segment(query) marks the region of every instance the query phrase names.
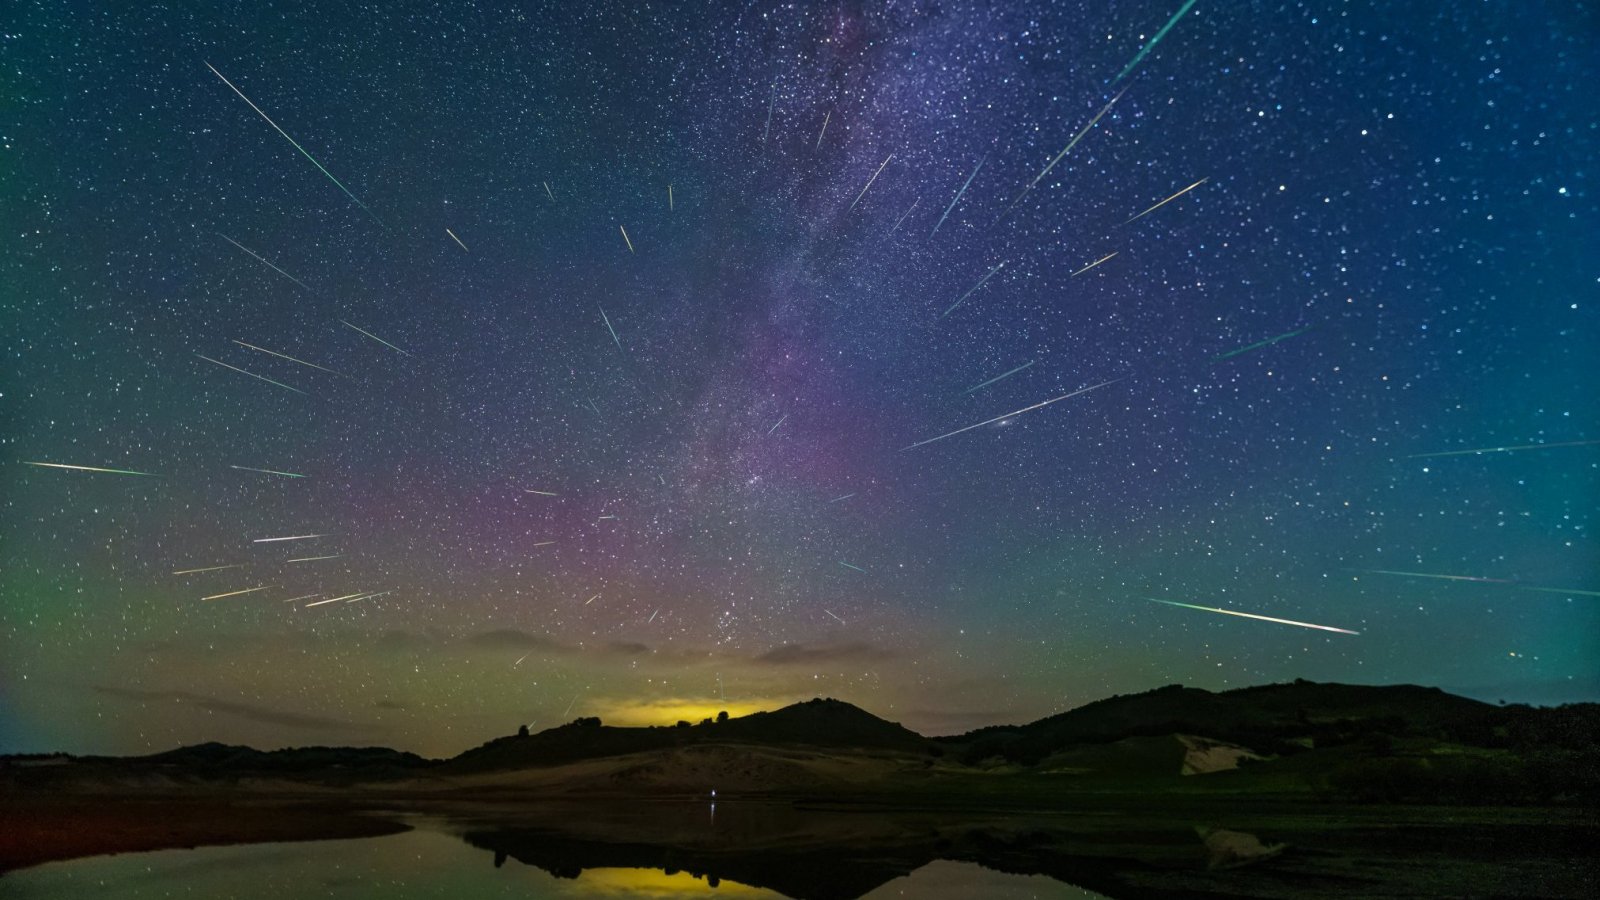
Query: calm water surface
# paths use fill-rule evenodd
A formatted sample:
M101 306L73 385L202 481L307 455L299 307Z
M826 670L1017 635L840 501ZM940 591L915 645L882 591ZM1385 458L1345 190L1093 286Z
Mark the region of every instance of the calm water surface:
M321 898L565 898L717 896L743 898L783 898L784 894L730 880L650 868L586 867L577 878L559 877L536 867L498 858L494 852L466 844L444 820L410 819L416 830L377 838L242 845L103 856L41 865L0 877L0 897L51 900L74 898ZM1040 875L1011 875L966 862L938 860L877 886L863 897L1097 898L1095 894Z

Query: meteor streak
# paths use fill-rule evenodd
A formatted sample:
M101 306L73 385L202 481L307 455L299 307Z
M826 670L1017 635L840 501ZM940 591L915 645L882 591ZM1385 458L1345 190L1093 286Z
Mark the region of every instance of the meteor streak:
M619 224L619 229L631 254L632 253L636 252L624 227Z
M1499 579L1486 577L1425 573L1385 570L1355 569L1354 571L1370 574L1374 574L1415 578L1428 578L1442 580L1471 582L1508 584L1513 582L1506 579Z
M840 496L828 501L829 504L836 503L849 498L856 496L854 492L844 495Z
M302 562L324 560L328 559L341 558L344 554L328 555L288 559L287 563L297 563Z
M342 374L330 369L281 353L263 348L244 342L235 339L232 342L249 349L275 356L309 367L338 375Z
M1126 220L1120 224L1125 225L1144 216L1177 198L1185 194L1209 180L1209 175L1161 201L1138 214L1133 216Z
M620 340L602 307L597 306L602 316L603 320L619 351L623 350Z
M920 201L918 197L909 208L902 215L891 229L887 236L892 236L898 229L903 222L911 213L916 207Z
M1126 89L1116 94L1069 142L1023 190L1013 201L1001 215L1001 220L1024 199L1027 195L1048 173L1097 123L1123 94Z
M766 434L769 436L780 427L787 418L788 414L784 414L769 430Z
M653 622L659 613L659 608L657 608L652 614L647 621L647 624L653 623Z
M306 608L318 606L352 598L358 598L364 595L363 591L350 594L305 604Z
M198 568L174 571L172 575L183 575L222 570L243 567L244 564L232 564L226 565Z
M1075 277L1107 261L1117 255L1121 251L1115 251L1093 262L1074 272L1071 277Z
M163 477L156 474L136 471L97 467L43 462L24 461L24 464L41 467L45 467L62 469L105 473L133 475L151 477Z
M843 561L840 561L840 565L858 572L866 573L865 569L859 567Z
M233 469L247 471L269 474L292 478L302 478L306 477L305 475L281 471L263 469L259 468L230 465L229 467Z
M276 542L289 541L318 538L328 536L327 534L310 534L304 535L254 539L252 543Z
M1132 71L1190 8L1195 4L1196 0L1187 0L1183 5L1113 80L1112 84L1118 82Z
M769 107L766 118L762 139L762 144L763 152L767 144L775 101L775 90L776 86L774 82L769 92Z
M525 654L515 662L514 661L513 667L519 666L521 662L525 660L529 654Z
M1311 325L1297 330L1283 334L1240 348L1213 357L1213 362L1217 362L1274 344L1280 341L1300 335L1311 329Z
M847 624L844 620L837 615L828 610L824 609L823 611L830 616L838 621L842 624Z
M935 235L955 206L964 194L973 179L986 161L987 152L979 161L946 210L930 234L930 238Z
M1423 458L1510 452L1580 446L1587 446L1600 444L1600 440L1583 440L1577 441L1521 445L1413 454L1403 458Z
M902 448L902 452L935 442L990 424L1017 416L1087 392L1092 391L1126 379L1127 375L1123 377L1076 390L1018 410L1005 414L932 438Z
M547 182L541 182L545 189L549 198L554 203L555 199Z
M296 278L248 248L224 234L218 233L224 239L281 275L293 282L309 293L315 293L312 289Z
M673 185L669 183L668 187L669 203L669 212L675 210L673 191Z
M200 600L207 601L251 593L267 589L272 586L263 586L240 590L204 597Z
M889 154L852 203L849 209L853 210L878 176L892 158L894 154Z
M301 390L262 376L251 373L245 370L200 354L195 354L200 358L226 368L291 391L304 395L306 392Z
M1208 607L1154 598L1146 598L1147 600L1172 606L1241 617L1287 625L1351 635L1359 635L1360 632L1330 626L1314 624L1236 611Z
M368 599L373 599L393 593L393 589L374 593L369 593L344 601L350 603Z
M237 94L270 125L346 194L354 202L376 221L377 217L336 178L257 106L232 83L207 61L206 66Z
M1030 361L1023 365L967 389L963 394L969 394L977 390L997 382L1026 369L1035 364L1034 361Z
M292 598L288 598L283 601L281 601L286 603L295 602L308 599L319 596L319 594L313 593L314 594L304 595Z
M550 545L556 543L555 541L547 541L543 542L538 542L530 546L532 547L540 547Z
M940 319L944 318L987 282L991 277L1007 264L1003 261L994 267L946 310L938 317Z
M831 109L825 115L818 137L814 146L814 150L820 148L820 144L831 117Z
M560 496L555 492L533 489L523 489L524 492L545 496Z
M1600 597L1600 591L1592 591L1571 589L1527 586L1523 586L1523 590L1552 593L1577 595L1595 597Z
M587 600L586 600L584 605L590 605L594 600L599 598L602 594L597 593Z
M341 319L340 322L350 328L379 343L405 355L412 356L412 354L392 344L361 328Z
M447 233L465 252L471 252L466 246L454 233L451 229L447 228L445 229Z

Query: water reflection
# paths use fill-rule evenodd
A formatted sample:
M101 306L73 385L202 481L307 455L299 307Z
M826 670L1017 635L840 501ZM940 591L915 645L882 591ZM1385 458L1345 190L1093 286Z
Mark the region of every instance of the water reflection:
M60 898L233 897L245 900L308 896L411 898L482 897L557 898L724 896L829 900L899 897L1186 897L1198 895L1344 897L1353 889L1395 896L1461 895L1486 887L1504 896L1583 896L1582 875L1571 867L1572 856L1594 831L1528 823L1476 825L1419 820L1397 827L1391 811L1345 810L1337 820L1294 808L1248 814L1231 810L1227 828L1176 809L1129 811L1079 809L1070 814L804 809L776 803L720 802L713 817L707 803L454 804L418 811L375 813L404 820L411 830L379 837L170 850L51 863L0 876L0 896L44 900Z
M41 865L0 876L0 896L22 900L65 900L91 896L111 900L228 897L240 900L281 900L286 897L365 898L382 895L387 900L440 900L464 897L576 900L580 898L673 898L701 895L742 898L917 897L1096 897L1046 878L1006 874L968 862L936 862L908 871L906 861L835 868L822 853L809 854L811 872L795 869L797 856L782 853L763 863L759 850L745 857L724 855L709 869L693 853L625 844L608 846L538 837L526 829L486 830L477 822L464 834L457 819L413 818L414 831L374 838L242 845L103 856Z

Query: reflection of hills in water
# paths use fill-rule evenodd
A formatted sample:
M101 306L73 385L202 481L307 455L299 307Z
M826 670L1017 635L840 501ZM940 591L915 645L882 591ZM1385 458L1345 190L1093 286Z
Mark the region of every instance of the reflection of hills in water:
M706 805L656 804L650 810L571 810L582 818L503 824L469 824L460 833L466 843L492 853L496 868L512 860L564 878L634 883L637 889L652 884L663 893L726 886L761 888L802 900L852 900L938 860L969 862L1009 874L1042 875L1104 895L1123 897L1155 895L1131 888L1124 877L1134 870L1215 876L1215 869L1273 857L1279 848L1263 846L1253 836L1174 823L1121 832L1085 821L1072 825L998 815L986 819L935 814L804 811L762 804L725 804L717 811Z
M1141 808L1088 802L1062 814L850 808L798 808L789 804L752 802L717 803L551 804L506 815L484 805L478 818L452 816L444 827L491 855L496 868L512 860L576 882L584 891L621 880L656 884L661 895L745 886L804 900L852 900L939 861L975 865L1009 875L1048 877L1068 896L1075 889L1110 898L1271 897L1319 898L1468 896L1591 897L1593 867L1575 863L1592 851L1595 828L1559 824L1502 810L1472 815L1459 810L1342 807L1333 817L1324 809L1296 805L1198 802L1170 795Z

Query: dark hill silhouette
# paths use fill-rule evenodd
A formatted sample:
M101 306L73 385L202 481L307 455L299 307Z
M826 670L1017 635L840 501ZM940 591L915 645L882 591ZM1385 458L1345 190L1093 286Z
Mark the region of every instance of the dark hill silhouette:
M1012 782L965 769L970 765L1040 778L1067 773L1080 783L1175 778L1181 771L1237 770L1238 759L1267 758L1248 767L1279 789L1329 789L1360 797L1450 800L1594 797L1600 790L1600 704L1575 704L1553 709L1496 706L1414 685L1365 686L1300 681L1217 692L1174 686L1095 702L1027 724L980 729L963 735L930 739L840 700L817 699L747 716L675 727L610 727L591 717L533 734L497 738L445 761L382 748L309 747L268 751L211 742L138 758L71 757L64 754L0 757L0 787L47 791L94 785L160 792L180 784L225 786L315 784L320 788L396 787L451 791L458 775L475 790L669 793L716 778L730 790L758 793L873 789L989 796ZM606 759L582 772L555 771L553 767ZM1024 778L1013 787L1019 797L1033 791Z
M846 702L830 699L815 699L776 710L684 727L616 727L601 725L598 719L584 719L533 734L498 738L443 763L445 772L473 772L555 765L583 760L701 744L726 743L816 747L921 753L933 745L929 740L896 723L888 722Z
M189 769L244 770L255 772L276 772L295 773L340 768L369 768L388 767L399 769L419 768L431 765L431 761L412 753L379 747L310 747L260 751L249 747L209 742L134 759L159 766L171 766Z
M968 762L994 755L1029 765L1060 749L1084 743L1106 743L1130 737L1183 733L1230 741L1267 752L1291 752L1309 739L1312 743L1373 733L1462 738L1469 733L1491 731L1514 715L1509 710L1434 689L1410 685L1368 686L1300 681L1216 692L1173 685L1139 694L1111 697L1021 726L996 726L937 740L961 747Z

